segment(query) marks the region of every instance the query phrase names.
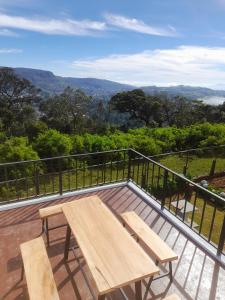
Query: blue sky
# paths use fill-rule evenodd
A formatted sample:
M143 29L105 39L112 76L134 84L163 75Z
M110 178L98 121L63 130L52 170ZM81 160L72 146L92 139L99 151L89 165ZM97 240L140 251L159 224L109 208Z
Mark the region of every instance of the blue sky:
M56 0L0 0L0 65L18 67L27 67L51 70L57 75L79 77L96 77L138 85L157 85L166 86L179 84L205 86L216 88L225 88L225 0L106 0L86 0L78 1L66 0L62 1Z

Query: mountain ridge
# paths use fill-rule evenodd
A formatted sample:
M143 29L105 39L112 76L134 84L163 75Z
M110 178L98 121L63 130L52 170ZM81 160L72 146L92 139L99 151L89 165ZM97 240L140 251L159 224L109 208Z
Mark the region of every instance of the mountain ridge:
M132 85L120 83L114 81L103 79L92 78L86 77L88 78L65 77L54 75L54 73L50 71L28 68L13 68L14 72L19 76L29 80L34 85L41 89L46 93L50 94L54 94L61 93L67 86L71 86L73 88L79 88L89 95L95 97L101 97L105 99L109 99L113 95L117 93L134 89L139 88L148 94L152 94L165 93L171 96L178 96L178 95L186 97L190 99L200 99L214 97L225 97L225 90L215 90L210 88L181 85L165 87L153 86L145 86L139 87Z

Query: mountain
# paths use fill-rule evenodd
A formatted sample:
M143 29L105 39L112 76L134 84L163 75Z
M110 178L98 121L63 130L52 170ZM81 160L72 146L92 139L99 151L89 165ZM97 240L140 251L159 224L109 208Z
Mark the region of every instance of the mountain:
M23 78L27 79L32 82L32 84L46 92L50 94L59 93L63 92L64 89L69 86L73 88L78 88L83 90L87 94L95 97L99 96L104 97L108 97L118 92L123 91L131 90L135 88L134 86L119 83L107 80L98 79L92 78L82 78L62 77L54 75L52 72L48 71L34 69L24 68L14 68L14 72L19 76Z
M177 86L166 87L148 86L142 87L143 91L148 94L166 93L171 96L176 96L178 95L186 97L190 99L199 99L204 100L205 98L212 97L225 97L225 91L223 90L214 90L209 88L197 87L189 86L179 85Z
M98 79L94 78L82 78L62 77L54 75L52 72L48 71L26 68L14 68L15 73L19 76L25 78L29 80L36 86L41 89L45 92L49 94L60 93L68 86L74 88L78 88L82 89L85 93L94 97L101 97L105 99L109 99L113 95L119 92L131 90L137 88L137 87L131 85L123 84L107 80ZM179 85L180 86L162 87L154 86L150 86L138 87L144 90L147 94L151 94L166 93L171 96L178 96L176 95L184 96L190 99L199 99L211 104L215 104L222 103L225 99L225 90L215 90L207 88Z

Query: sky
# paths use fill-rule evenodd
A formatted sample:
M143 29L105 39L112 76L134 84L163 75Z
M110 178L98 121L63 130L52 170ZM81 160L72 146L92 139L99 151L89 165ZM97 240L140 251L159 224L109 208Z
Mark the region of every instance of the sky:
M111 80L138 86L155 85L161 86L180 85L187 85L209 87L219 89L225 89L225 0L81 0L0 0L0 66L34 68L52 71L55 75L74 77L92 77Z

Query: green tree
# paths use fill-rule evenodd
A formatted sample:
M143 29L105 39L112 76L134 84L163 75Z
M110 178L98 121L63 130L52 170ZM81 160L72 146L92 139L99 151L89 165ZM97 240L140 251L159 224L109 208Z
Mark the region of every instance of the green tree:
M82 132L82 129L85 123L89 118L89 106L91 102L91 98L85 95L85 93L79 89L75 90L69 87L67 87L62 94L51 97L45 101L41 102L40 109L42 113L42 118L50 127L55 128L61 131L69 133L77 133Z
M36 119L37 115L35 109L35 104L39 103L40 97L39 92L28 80L17 77L14 73L12 69L8 68L0 68L0 118L3 129L7 132L8 135L14 135L23 134L28 126Z
M135 90L126 92L119 93L115 95L111 98L110 103L111 110L115 110L121 113L128 113L130 116L130 120L139 120L143 124L147 126L161 126L163 121L162 117L161 102L160 98L157 96L144 95L146 94L140 89Z

